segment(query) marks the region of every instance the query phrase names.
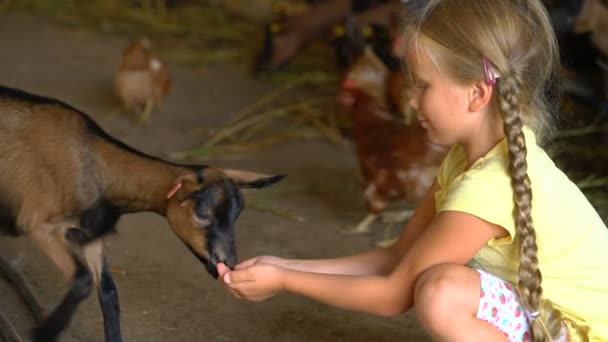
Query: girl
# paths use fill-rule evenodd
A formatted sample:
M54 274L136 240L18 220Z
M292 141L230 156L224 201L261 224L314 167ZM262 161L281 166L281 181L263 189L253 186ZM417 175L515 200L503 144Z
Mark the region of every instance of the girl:
M259 302L283 290L303 295L337 307L390 316L414 309L421 324L434 339L449 341L608 341L608 229L582 193L554 164L537 143L551 124L547 99L558 64L557 44L547 13L540 0L410 0L404 35L407 44L406 59L417 83L417 94L411 101L432 142L453 146L439 169L435 182L395 245L352 256L327 260L289 260L267 256L257 257L243 262L232 271L220 264L219 269L224 285L237 297Z

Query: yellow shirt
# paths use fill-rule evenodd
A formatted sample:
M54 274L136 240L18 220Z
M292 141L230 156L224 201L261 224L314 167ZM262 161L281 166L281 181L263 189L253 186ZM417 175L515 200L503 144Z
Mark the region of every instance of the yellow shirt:
M527 144L528 173L532 187L532 218L537 237L539 265L543 278L543 295L559 307L565 315L580 324L590 327L591 341L608 341L608 229L582 192L562 171L558 169L542 148L538 146L533 132L526 128L524 132ZM509 236L492 240L478 252L472 264L511 283L516 283L519 258L515 225L513 215L513 195L508 168L507 140L503 140L484 156L478 160L467 170L465 154L461 146L454 145L441 165L437 176L440 189L435 195L437 213L447 210L465 212L501 226L509 232ZM573 341L578 340L572 331L570 335Z

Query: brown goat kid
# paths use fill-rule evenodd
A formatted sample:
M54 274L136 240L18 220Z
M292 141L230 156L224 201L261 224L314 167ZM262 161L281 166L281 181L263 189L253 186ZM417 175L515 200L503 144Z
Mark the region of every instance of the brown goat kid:
M89 117L68 105L56 100L26 93L15 89L0 87L0 209L0 232L28 237L35 241L68 277L74 277L71 287L59 305L33 333L34 341L53 341L65 329L78 305L96 288L103 316L106 341L121 341L118 294L104 257L103 242L105 235L113 231L121 214L145 211L155 212L166 217L173 231L205 266L210 274L217 278L216 264L223 262L232 267L237 261L234 229L236 221L245 204L240 187L258 188L265 187L278 181L285 176L267 176L244 171L228 170L200 165L179 165L146 155L124 144L107 134Z

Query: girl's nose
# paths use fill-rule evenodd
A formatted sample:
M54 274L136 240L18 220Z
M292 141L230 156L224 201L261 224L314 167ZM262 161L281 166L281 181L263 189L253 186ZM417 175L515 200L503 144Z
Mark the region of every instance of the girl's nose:
M408 102L409 105L416 110L418 110L418 94L414 94L414 96L411 96L411 97Z

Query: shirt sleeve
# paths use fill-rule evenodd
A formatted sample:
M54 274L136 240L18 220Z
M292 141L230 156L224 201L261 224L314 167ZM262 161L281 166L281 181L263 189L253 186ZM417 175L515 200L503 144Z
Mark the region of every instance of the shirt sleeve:
M513 193L509 176L504 169L498 165L483 165L481 168L467 171L457 180L452 183L446 190L445 196L441 205L436 212L447 211L456 211L468 213L476 216L486 221L500 226L507 230L509 235L499 239L494 239L488 242L488 245L493 245L510 244L515 236L515 223L513 213Z

